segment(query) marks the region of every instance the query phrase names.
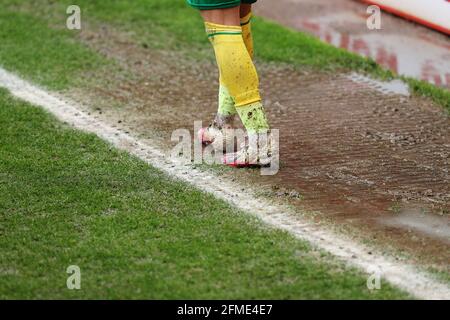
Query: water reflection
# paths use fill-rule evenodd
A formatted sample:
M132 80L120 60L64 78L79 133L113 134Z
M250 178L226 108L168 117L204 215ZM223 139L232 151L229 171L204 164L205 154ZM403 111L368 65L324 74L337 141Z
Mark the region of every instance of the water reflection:
M380 64L392 70L396 73L424 80L439 86L450 88L450 37L414 24L386 13L382 13L382 30L369 30L366 26L367 15L366 11L367 5L356 2L343 0L334 0L330 6L331 1L319 0L277 0L277 6L272 2L262 2L257 7L257 14L270 18L290 27L310 33L335 46L372 58ZM288 5L289 10L285 10Z

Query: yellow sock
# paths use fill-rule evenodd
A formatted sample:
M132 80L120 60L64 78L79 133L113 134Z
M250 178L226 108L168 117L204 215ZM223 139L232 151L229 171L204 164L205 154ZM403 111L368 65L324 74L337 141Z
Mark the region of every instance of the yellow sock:
M253 59L254 55L253 39L251 29L251 24L252 14L251 12L246 15L246 16L241 18L240 21L241 26L242 30L242 36L246 47L248 52L249 52L251 58Z
M261 100L259 92L259 81L255 67L247 50L242 37L242 28L238 26L232 26L220 25L206 22L205 24L208 37L213 45L217 62L219 68L221 84L225 86L233 99L236 107L250 104Z
M205 23L207 33L210 40L213 45L220 74L220 83L227 89L235 104L236 109L244 125L249 132L258 132L269 128L262 104L259 92L259 79L254 64L246 47L242 35L242 28L238 26L228 26L209 23Z
M218 103L218 114L224 116L232 116L236 114L237 113L233 99L228 91L228 89L221 83L219 88Z
M228 116L236 114L236 109L232 98L229 93L227 88L222 84L220 84L219 92L218 109L218 115ZM251 58L253 59L254 54L252 33L251 32L251 22L252 14L251 12L244 17L242 17L240 21L242 30L242 35L244 43Z
M251 133L256 133L267 132L270 128L266 116L264 108L261 102L259 101L245 106L237 107L236 109L242 122L248 133L253 134Z

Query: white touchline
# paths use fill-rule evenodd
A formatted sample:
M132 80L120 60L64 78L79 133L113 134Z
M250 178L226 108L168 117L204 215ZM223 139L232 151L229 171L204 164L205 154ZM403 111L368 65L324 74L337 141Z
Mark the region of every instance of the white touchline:
M288 207L273 204L256 197L251 190L241 193L238 185L228 180L175 161L166 155L163 151L144 143L136 138L90 116L75 104L64 100L56 94L44 90L21 79L12 73L0 68L0 87L6 88L15 96L34 105L40 106L54 115L60 120L68 123L81 130L93 133L117 147L134 155L171 176L191 184L204 191L211 193L215 196L228 202L245 212L255 216L268 225L287 231L298 238L307 241L317 248L327 251L347 263L369 273L376 268L387 281L420 299L450 299L450 287L434 278L434 277L412 265L401 263L392 258L385 256L354 241L332 231L322 226L318 226L296 214Z

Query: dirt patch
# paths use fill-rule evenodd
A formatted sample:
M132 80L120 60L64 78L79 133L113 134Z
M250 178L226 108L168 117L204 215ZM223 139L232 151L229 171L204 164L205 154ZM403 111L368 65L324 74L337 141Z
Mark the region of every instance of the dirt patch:
M226 170L222 173L241 183L244 191L246 183L258 183L262 193L277 201L287 201L302 208L320 212L316 219L334 223L340 228L353 233L362 239L405 254L429 266L449 271L450 253L448 242L420 228L411 228L406 224L383 224L405 206L419 208L444 224L449 223L450 197L450 120L441 109L425 99L378 92L364 83L357 83L342 75L334 75L295 70L287 66L258 64L263 94L272 127L280 129L281 170L276 176L260 176L256 170ZM97 106L88 112L109 121L141 138L150 138L168 151L172 145L169 137L174 129L184 128L192 130L194 121L201 120L206 124L214 117L216 109L217 73L213 60L200 63L185 59L181 54L156 51L133 42L131 35L119 33L108 27L85 28L80 39L94 49L119 62L121 70L95 76L104 79L99 86L87 92L74 90L70 94L75 100Z

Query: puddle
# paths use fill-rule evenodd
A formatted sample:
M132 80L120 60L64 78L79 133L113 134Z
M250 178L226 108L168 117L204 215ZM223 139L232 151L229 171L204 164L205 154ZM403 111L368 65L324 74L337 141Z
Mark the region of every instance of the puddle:
M365 83L374 89L382 93L391 94L396 94L405 96L409 96L410 94L408 85L403 82L403 81L396 79L388 82L375 80L360 74L355 73L351 73L348 78L356 82Z
M389 226L398 227L409 230L413 229L434 238L438 238L450 243L450 218L445 216L430 215L417 208L405 208L391 218L382 217L381 222Z
M373 59L383 66L390 69L396 73L427 81L441 87L450 88L450 41L448 36L404 20L384 12L382 13L381 30L369 30L366 26L367 16L366 11L367 5L349 0L333 0L333 6L329 0L278 0L275 4L268 1L259 3L256 7L256 13L298 30L305 31L318 37L322 40L337 47L345 49Z

